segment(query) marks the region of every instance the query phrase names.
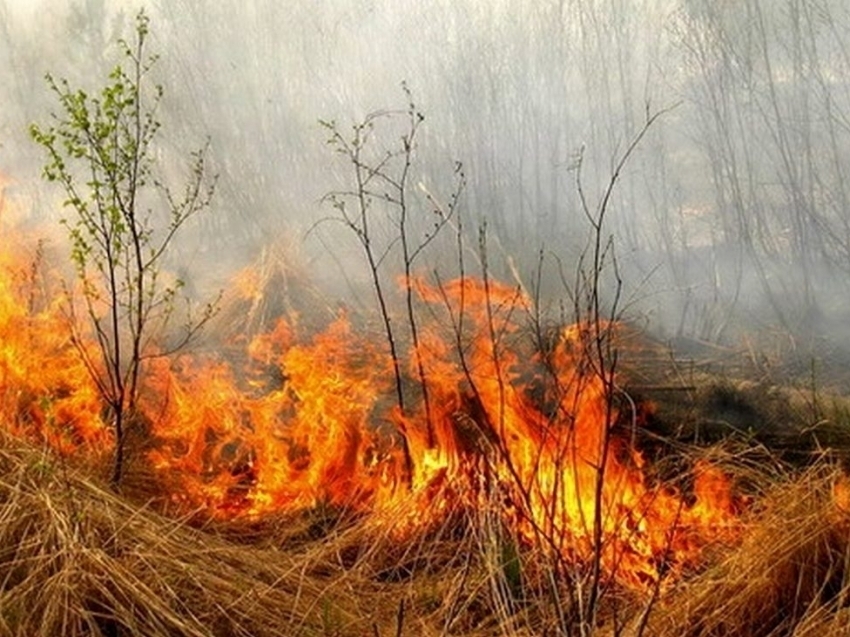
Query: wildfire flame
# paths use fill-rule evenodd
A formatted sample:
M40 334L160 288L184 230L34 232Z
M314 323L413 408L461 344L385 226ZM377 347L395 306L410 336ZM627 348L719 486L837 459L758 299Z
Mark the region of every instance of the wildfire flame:
M598 373L586 354L587 324L563 328L549 348L534 347L525 324L532 303L517 289L491 281L463 278L438 285L419 280L409 282L422 307L417 347L410 346L404 375L405 409L395 399L393 366L385 340L355 326L344 312L322 331L305 337L293 323L280 319L272 330L249 339L240 357L209 353L151 359L140 400L150 465L179 485L171 497L175 503L223 518L254 518L328 504L377 518L399 536L440 523L453 508L498 506L504 521L523 542L554 552L570 563L597 557L607 575L630 586L644 587L699 559L701 547L734 531L737 505L728 477L707 463L695 466L692 493L648 481L642 456L624 433L616 386ZM57 290L39 295L37 256L4 245L0 259L0 408L5 426L22 436L36 437L63 453L109 450L112 439L97 391L75 345ZM257 293L244 273L240 290L247 297Z

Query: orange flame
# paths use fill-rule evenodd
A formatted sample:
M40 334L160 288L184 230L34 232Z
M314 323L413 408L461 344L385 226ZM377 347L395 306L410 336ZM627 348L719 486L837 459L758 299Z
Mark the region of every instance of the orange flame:
M564 327L547 353L534 346L525 327L532 303L517 289L491 281L463 278L438 286L419 280L409 282L430 319L418 325L418 342L407 347L410 354L403 385L407 399L403 413L394 399L393 366L384 340L354 328L348 316L341 314L323 331L304 340L285 320L249 341L238 361L221 353L151 359L140 403L151 435L150 463L180 485L171 498L180 505L203 508L221 518L250 517L308 509L323 503L374 516L399 536L438 524L456 507L494 507L522 541L558 555L566 563L596 559L608 577L642 588L697 560L701 548L718 537L732 537L738 505L726 475L708 464L696 465L691 495L665 485L651 485L644 473L644 460L621 425L632 415L620 412L616 383L598 373L587 353L588 325ZM7 427L22 435L37 436L64 452L91 447L108 450L112 436L102 419L98 394L73 342L57 296L42 304L25 302L35 282L19 264L27 258L6 248L0 256L0 378L0 407ZM242 276L244 295L256 293L249 277Z

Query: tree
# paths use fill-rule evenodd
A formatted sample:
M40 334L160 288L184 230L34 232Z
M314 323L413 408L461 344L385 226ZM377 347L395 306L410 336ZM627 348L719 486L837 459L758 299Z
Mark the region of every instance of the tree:
M192 153L190 175L181 193L177 196L155 175L156 161L154 142L161 127L155 113L164 93L161 85L151 85L148 74L158 59L144 51L149 31L149 17L141 10L135 19L135 43L119 40L124 60L109 73L106 85L93 96L47 74L47 83L58 98L61 111L48 126L31 125L31 138L46 150L48 158L42 173L47 181L60 183L67 196L63 204L73 212L62 220L70 240L72 260L81 289L85 318L95 338L82 339L77 320L72 321L74 340L107 407L116 440L111 484L117 488L122 477L128 428L139 424L138 402L143 364L152 356L165 355L185 346L214 313L215 304L207 304L199 316L193 317L188 305L182 333L166 350L156 348L155 338L169 326L183 282L178 279L168 281L162 266L163 257L181 227L197 213L209 207L216 180L207 178L206 147ZM76 316L70 303L72 319Z
M429 450L436 444L428 381L420 347L420 330L414 308L413 281L413 264L453 219L465 182L461 163L454 165L457 182L446 207L442 206L422 185L432 215L416 214L411 185L411 171L413 167L416 135L425 117L417 108L410 89L403 82L402 89L407 99L407 107L403 110L383 110L368 114L363 121L352 126L352 134L347 137L333 121L319 121L329 134L328 144L350 164L353 171L354 183L350 188L329 192L325 197L338 214L322 220L339 222L356 236L365 256L384 328L394 374L397 404L402 418L409 416L409 402L406 398L401 365L399 328L394 327L389 307L387 285L381 268L395 247L399 246L404 278L406 319L425 413L426 445ZM398 145L379 149L373 147L381 142L375 140L376 128L381 124L397 124L402 121ZM410 479L413 469L406 433L402 432L406 470ZM381 242L381 235L389 237Z

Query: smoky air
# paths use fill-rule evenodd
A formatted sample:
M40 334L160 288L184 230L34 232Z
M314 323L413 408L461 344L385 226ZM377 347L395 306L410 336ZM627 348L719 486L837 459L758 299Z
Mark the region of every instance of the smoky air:
M628 313L665 338L736 344L747 334L778 330L790 334L798 347L831 356L846 340L850 232L847 219L848 77L847 10L841 2L726 3L684 0L637 2L487 2L253 2L238 6L184 1L155 3L147 9L155 24L153 43L161 57L154 74L167 91L158 111L167 134L156 149L165 173L180 175L182 151L210 140L210 161L220 180L213 208L182 241L176 261L198 291L216 290L233 270L282 242L330 295L357 304L368 281L355 236L325 219L333 214L324 196L351 186L350 164L329 148L321 121L334 121L344 132L370 114L407 108L404 81L425 121L417 136L410 177L413 232L419 237L427 231L431 196L445 203L456 186L455 162L463 163L465 232L474 247L479 227L486 223L493 274L533 288L547 301L564 297L563 268L573 272L590 232L580 198L596 209L620 158L651 115L664 111L623 166L611 195L603 234L612 237ZM39 181L40 155L25 135L29 123L47 118L54 107L42 77L46 72L92 88L116 60L116 39L130 34L134 10L118 2L7 2L0 4L3 111L0 115L0 163L7 199L24 200L28 224L57 216L57 194ZM427 271L452 259L454 241L437 241L416 265ZM372 138L376 154L394 145L400 133L395 122L378 121ZM386 240L392 229L376 226L377 240Z

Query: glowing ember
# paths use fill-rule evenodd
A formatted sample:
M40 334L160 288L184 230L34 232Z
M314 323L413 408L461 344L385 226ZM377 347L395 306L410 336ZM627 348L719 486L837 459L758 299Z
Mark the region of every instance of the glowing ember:
M586 362L587 325L564 328L549 352L534 351L524 326L531 303L515 288L467 278L436 286L418 280L411 283L432 322L420 325L419 354L428 388L429 408L414 399L423 395L412 355L404 386L410 398L405 414L395 405L388 349L382 340L355 328L343 313L322 332L300 340L297 328L281 320L272 330L249 340L240 356L196 355L150 359L141 403L152 449L148 452L151 465L180 485L171 499L177 504L204 508L219 518L256 517L328 504L374 517L399 536L444 522L446 514L459 507L495 508L523 542L557 553L570 563L599 555L604 572L620 582L641 587L698 560L701 547L733 528L736 505L727 477L706 463L695 467L693 492L689 497L668 486L651 486L644 475L642 456L618 430L617 398ZM56 289L39 296L31 257L6 248L0 254L4 275L0 281L0 407L6 425L22 435L39 437L63 452L89 448L108 449L111 438L103 420L97 394L60 311ZM260 292L257 281L243 273L238 287L248 303Z

